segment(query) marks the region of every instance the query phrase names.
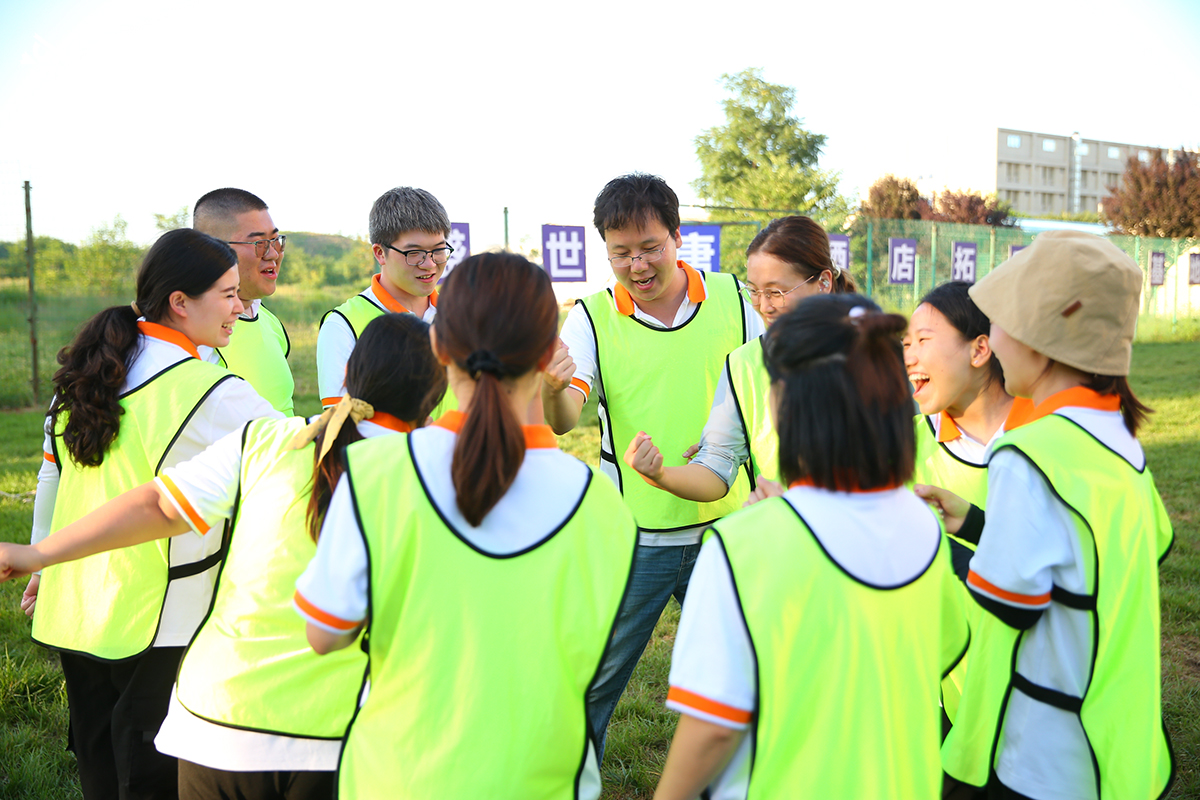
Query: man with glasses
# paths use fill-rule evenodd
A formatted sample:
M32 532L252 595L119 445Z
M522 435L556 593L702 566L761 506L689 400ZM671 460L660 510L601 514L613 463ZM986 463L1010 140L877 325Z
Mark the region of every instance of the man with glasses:
M291 343L283 324L260 302L275 292L286 239L274 224L266 204L252 193L234 188L223 188L207 193L195 203L193 215L193 228L229 243L237 255L240 283L238 294L245 307L227 346L217 350L221 364L250 383L254 390L285 416L293 415L294 380L287 361Z
M598 759L602 759L607 723L663 610L673 595L682 603L700 545L702 530L710 523L735 510L749 490L746 476L740 475L741 489L712 504L683 500L651 486L623 463L619 455L641 430L655 431L668 464L685 464L683 453L700 437L727 353L765 332L760 316L742 298L738 281L732 275L700 273L677 257L680 221L677 196L660 177L632 173L612 180L595 199L594 222L605 243L617 285L579 301L570 311L561 331L561 342L544 374L542 397L547 423L560 435L574 428L590 391L597 390L601 428L600 467L618 486L639 524L639 543L628 593L616 621L613 638L588 697L588 714Z
M370 321L388 311L415 314L430 323L436 314L437 296L436 285L453 250L447 243L451 225L448 215L441 203L426 190L409 187L396 187L375 200L369 216L369 234L372 252L380 270L373 278L369 287L326 314L322 319L317 341L318 386L324 407L336 404L344 392L345 367L358 336ZM454 396L450 392L435 410L435 417L453 406Z

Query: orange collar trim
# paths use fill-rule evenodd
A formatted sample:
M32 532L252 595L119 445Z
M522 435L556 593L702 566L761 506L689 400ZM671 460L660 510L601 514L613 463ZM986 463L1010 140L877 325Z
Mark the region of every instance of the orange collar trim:
M1018 397L1014 399L1010 412L1004 424L1004 431L1012 430L1028 422L1034 411L1034 405L1031 399Z
M186 335L175 329L160 324L141 320L136 324L143 335L154 338L174 344L181 348L194 358L200 359L197 347Z
M677 260L677 268L682 269L687 277L687 296L689 301L693 303L699 303L706 299L706 286L698 271L682 260ZM633 316L635 308L635 304L631 294L624 286L618 283L614 289L614 299L618 313L627 316Z
M1116 395L1102 395L1091 389L1081 386L1077 386L1059 392L1052 395L1036 406L1020 424L1027 424L1038 420L1049 415L1062 408L1069 407L1079 407L1114 412L1120 410L1120 398Z
M375 411L372 417L365 420L399 433L408 433L413 430L412 426L408 423L392 415L385 412Z
M380 274L376 273L372 278L371 288L376 297L385 307L389 311L400 313L412 313L398 301L383 287ZM438 293L436 288L430 296L430 303L435 308L437 307Z
M558 449L557 439L549 425L522 425L524 434L526 449ZM461 410L452 410L447 412L433 424L459 434L467 416Z
M839 486L836 491L852 493L875 493L893 490L899 488L899 484L890 484L885 486L868 489L863 489L859 488L855 485L849 486ZM824 488L826 487L817 487L811 477L806 477L794 481L789 484L789 488L801 487Z
M939 416L939 421L937 437L937 442L942 443L953 441L961 437L962 433L953 419L944 409Z

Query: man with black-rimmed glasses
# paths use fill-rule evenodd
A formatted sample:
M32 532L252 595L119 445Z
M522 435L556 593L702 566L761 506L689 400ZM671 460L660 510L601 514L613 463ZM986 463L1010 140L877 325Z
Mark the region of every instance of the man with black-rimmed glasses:
M369 235L373 257L380 268L368 287L322 317L317 343L317 364L318 386L323 406L335 405L343 395L346 363L359 336L370 321L387 312L413 313L430 324L436 315L437 297L436 286L454 249L447 242L451 226L447 212L439 201L426 190L409 187L395 187L374 201L369 218ZM447 392L446 399L435 410L435 416L453 407L453 395Z
M194 204L193 229L228 242L237 255L240 282L238 294L245 307L227 346L217 350L221 365L248 381L258 394L287 417L293 414L294 381L287 359L290 349L290 342L284 326L260 301L275 292L286 239L275 225L266 204L254 194L237 188L222 188L205 194Z

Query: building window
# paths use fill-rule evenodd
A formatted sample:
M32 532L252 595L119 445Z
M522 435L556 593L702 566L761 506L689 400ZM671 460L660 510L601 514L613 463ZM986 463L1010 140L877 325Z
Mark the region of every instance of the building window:
M1021 135L1009 134L1007 137L1007 147L1015 149L1020 148L1021 144Z
M1138 159L1143 163L1147 163L1150 159L1150 153L1146 150L1140 150L1138 153Z
M1113 147L1111 146L1107 148L1108 159L1120 160L1120 154L1120 149L1117 147Z
M1048 152L1056 152L1056 141L1052 139L1044 139L1042 142L1042 147L1043 151Z
M1080 143L1078 147L1078 153L1081 155L1089 155L1089 145L1086 143Z

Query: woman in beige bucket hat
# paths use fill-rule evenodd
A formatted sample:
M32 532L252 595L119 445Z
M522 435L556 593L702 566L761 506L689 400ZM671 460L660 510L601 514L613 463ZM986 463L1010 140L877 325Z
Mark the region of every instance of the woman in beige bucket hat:
M1007 392L1033 400L1033 413L993 445L988 466L988 515L968 577L969 590L987 612L972 640L972 657L956 722L943 747L943 767L951 777L1008 798L1156 798L1164 795L1174 774L1173 758L1161 716L1158 567L1174 540L1170 524L1135 434L1150 410L1133 395L1127 380L1143 273L1129 257L1102 237L1066 231L1047 232L972 288L969 295L992 322L990 342L1003 367ZM955 531L962 520L944 504L947 530Z

